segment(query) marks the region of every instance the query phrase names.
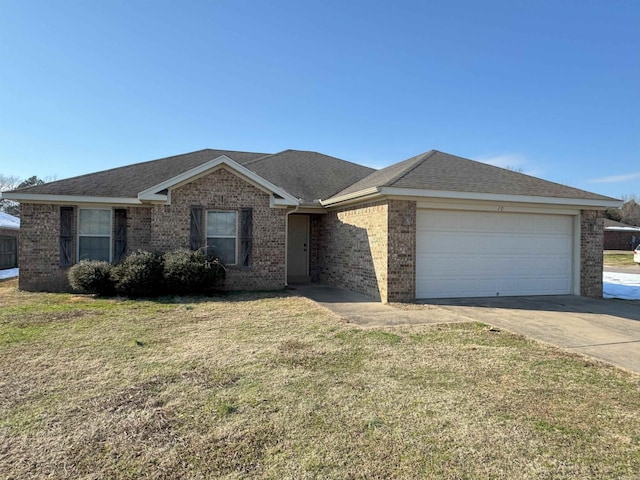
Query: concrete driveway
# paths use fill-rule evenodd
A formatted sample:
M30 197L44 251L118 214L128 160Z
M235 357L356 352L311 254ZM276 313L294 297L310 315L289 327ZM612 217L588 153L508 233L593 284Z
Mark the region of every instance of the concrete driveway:
M296 287L300 294L313 300L351 323L367 327L478 321L549 344L586 355L626 369L640 373L640 301L600 300L571 296L510 297L471 299L434 300L418 304L400 305L384 305L368 297L333 287L313 284Z

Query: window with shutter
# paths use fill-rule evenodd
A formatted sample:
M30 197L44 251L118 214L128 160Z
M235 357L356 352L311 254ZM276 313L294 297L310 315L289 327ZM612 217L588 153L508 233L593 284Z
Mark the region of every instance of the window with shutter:
M111 256L112 211L112 209L89 209L79 208L78 231L78 260L97 260L110 262Z
M207 211L206 237L208 253L217 257L225 264L230 265L237 265L237 211Z

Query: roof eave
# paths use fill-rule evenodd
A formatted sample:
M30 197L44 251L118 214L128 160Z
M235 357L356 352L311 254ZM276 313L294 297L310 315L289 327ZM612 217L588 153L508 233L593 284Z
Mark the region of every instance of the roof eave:
M559 205L598 209L617 208L623 206L623 201L619 200L592 199L522 195L450 191L393 187L383 187L369 188L321 201L322 205L326 207L362 201L384 196L412 198L428 198L509 202L549 205Z
M623 201L619 200L613 200L558 197L553 197L529 195L519 195L492 193L464 192L456 191L447 191L393 187L380 187L380 195L392 196L434 198L442 198L472 200L497 201L539 204L550 205L558 205L584 207L599 209L614 208L618 208L623 205Z
M372 187L336 197L332 197L325 200L320 200L321 205L325 207L332 206L338 204L356 201L360 201L366 199L371 199L369 198L380 196L380 187Z
M3 193L2 197L7 199L25 203L50 203L55 204L84 203L99 204L122 205L140 205L144 202L136 198L124 197L106 197L98 196L76 195L35 194L21 193L17 192L15 193Z

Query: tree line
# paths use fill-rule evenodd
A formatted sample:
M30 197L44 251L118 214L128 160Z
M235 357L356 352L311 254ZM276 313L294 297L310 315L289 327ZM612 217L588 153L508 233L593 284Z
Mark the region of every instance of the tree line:
M24 180L20 180L20 178L16 176L9 176L0 174L0 192L5 192L27 187L39 185L46 183L46 181L34 175ZM19 206L18 202L3 198L0 198L0 211L14 216L19 217Z
M621 208L610 208L605 211L605 217L610 219L616 221L635 226L640 226L640 204L638 203L638 199L634 194L629 196L623 196L622 198L625 202Z

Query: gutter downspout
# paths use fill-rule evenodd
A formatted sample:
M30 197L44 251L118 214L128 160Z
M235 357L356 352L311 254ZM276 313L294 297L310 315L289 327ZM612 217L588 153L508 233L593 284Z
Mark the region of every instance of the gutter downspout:
M284 280L284 284L285 288L288 287L288 231L289 215L297 212L300 207L300 203L292 210L287 212L286 211L285 222L285 265Z

